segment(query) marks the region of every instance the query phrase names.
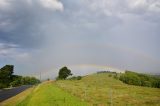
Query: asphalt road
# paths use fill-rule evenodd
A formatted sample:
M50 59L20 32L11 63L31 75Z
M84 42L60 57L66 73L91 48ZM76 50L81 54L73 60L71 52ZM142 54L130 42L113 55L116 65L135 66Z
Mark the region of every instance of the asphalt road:
M11 89L8 89L0 90L0 102L1 102L16 95L27 89L31 87L31 85L25 85Z

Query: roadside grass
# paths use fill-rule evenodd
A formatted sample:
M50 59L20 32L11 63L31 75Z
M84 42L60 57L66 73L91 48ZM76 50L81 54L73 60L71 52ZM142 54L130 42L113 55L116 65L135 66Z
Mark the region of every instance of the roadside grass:
M24 100L24 98L25 100L27 96L28 97L33 91L35 87L32 87L30 88L15 96L6 100L1 103L0 102L0 106L14 106L18 104Z
M86 102L82 101L78 98L72 95L67 92L64 91L53 84L53 82L46 82L41 84L36 88L35 88L33 92L24 100L20 103L15 106L88 106L88 104Z
M110 76L110 75L106 73L102 73L100 74L95 74L83 77L82 80L60 80L55 82L56 85L66 91L80 98L81 98L81 100L85 101L92 105L99 106L111 106L109 105L118 106L160 106L160 89L156 88L143 87L130 85L125 84L118 80Z

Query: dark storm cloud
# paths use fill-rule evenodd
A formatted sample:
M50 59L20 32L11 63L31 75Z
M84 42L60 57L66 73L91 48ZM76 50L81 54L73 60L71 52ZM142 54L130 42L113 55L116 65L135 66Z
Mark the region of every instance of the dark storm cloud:
M35 1L30 0L30 3L29 0L14 0L12 1L6 1L7 4L8 2L8 7L6 6L7 9L0 9L0 40L2 41L15 43L21 46L27 47L31 48L30 47L38 46L45 41L43 41L45 37L45 36L42 29L44 21L49 21L50 17L51 19L50 14L54 13L53 12L53 11L49 9L47 9L40 5L40 1L38 0L33 0Z

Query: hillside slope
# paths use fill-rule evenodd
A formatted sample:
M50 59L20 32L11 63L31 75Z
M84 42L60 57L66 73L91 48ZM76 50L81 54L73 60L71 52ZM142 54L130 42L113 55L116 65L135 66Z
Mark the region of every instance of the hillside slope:
M160 104L160 89L156 88L143 87L130 85L125 84L118 80L114 78L109 76L110 75L106 73L103 73L99 74L95 74L83 77L82 80L70 80L58 81L57 80L56 85L68 92L74 95L91 104L91 105L95 105L106 106L108 105L123 106L127 105L132 106L159 106Z

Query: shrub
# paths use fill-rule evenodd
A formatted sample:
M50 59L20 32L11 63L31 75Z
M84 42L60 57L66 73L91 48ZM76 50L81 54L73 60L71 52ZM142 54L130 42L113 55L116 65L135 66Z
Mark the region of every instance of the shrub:
M117 74L115 75L114 76L115 79L119 79Z
M122 74L119 79L120 80L127 84L134 85L142 86L153 87L160 88L160 78L149 75L136 73L135 72L127 71L124 73L126 74Z
M144 81L144 85L143 86L151 87L152 85L151 86L151 82L147 81Z
M78 75L77 80L81 80L82 78L83 77L79 76Z
M8 87L6 84L0 83L0 89Z
M81 80L82 78L82 76L76 76L78 77L74 76L67 79L70 80Z
M112 77L112 74L109 74L108 77Z

